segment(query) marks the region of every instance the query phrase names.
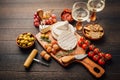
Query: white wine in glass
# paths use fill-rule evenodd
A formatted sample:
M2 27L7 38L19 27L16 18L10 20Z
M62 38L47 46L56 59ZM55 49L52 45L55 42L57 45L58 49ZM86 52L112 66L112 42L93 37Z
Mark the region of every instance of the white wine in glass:
M77 2L75 3L74 4L72 10L72 14L73 20L74 18L77 22L76 25L76 29L79 30L83 29L82 28L82 22L87 20L89 17L89 10L87 8L87 4L84 2Z
M91 21L95 21L96 19L96 12L99 12L103 10L105 6L105 0L88 0L87 6L88 8L92 13L90 19Z

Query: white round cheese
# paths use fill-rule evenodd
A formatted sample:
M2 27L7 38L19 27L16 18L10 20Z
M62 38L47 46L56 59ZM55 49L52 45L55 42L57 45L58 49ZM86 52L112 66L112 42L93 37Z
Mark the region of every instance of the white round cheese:
M60 34L62 35L59 35L58 39L57 37L58 44L62 49L67 50L71 50L76 47L77 43L77 38L74 33L72 33L69 31L65 31Z
M73 33L75 32L75 31L74 27L70 24L68 23L67 25L66 23L61 21L62 22L58 22L54 24L51 30L52 35L56 40L58 36L65 31L69 31Z

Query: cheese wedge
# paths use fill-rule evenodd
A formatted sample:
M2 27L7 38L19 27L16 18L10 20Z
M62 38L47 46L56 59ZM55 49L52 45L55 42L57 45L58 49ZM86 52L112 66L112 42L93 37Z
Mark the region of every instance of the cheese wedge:
M45 33L49 31L50 31L51 27L50 25L45 25L44 27L40 25L39 24L39 29L41 33Z

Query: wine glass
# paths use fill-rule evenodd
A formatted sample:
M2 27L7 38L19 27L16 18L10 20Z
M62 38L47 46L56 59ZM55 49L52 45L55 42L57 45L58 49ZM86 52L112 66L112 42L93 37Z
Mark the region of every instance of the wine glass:
M99 12L103 10L105 6L105 0L88 0L87 6L88 8L92 13L90 17L91 22L92 21L95 21L97 19L96 14L96 12Z
M83 29L82 28L82 22L87 20L88 18L89 20L89 10L87 8L87 3L85 2L76 2L73 4L72 11L72 15L73 19L77 21L76 25L76 29L79 30Z

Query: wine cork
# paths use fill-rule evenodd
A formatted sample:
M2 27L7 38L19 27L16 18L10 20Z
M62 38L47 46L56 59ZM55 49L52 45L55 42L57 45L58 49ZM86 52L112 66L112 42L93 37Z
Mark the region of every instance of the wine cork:
M51 55L45 54L43 58L48 61L49 61L51 57L49 56Z
M40 54L41 58L42 56L43 58L46 53L46 51L42 51Z
M35 56L37 55L38 51L37 49L33 49L24 63L24 67L27 68L30 66Z
M42 51L40 54L41 57L48 61L50 60L51 56L49 54L48 55L46 51Z

